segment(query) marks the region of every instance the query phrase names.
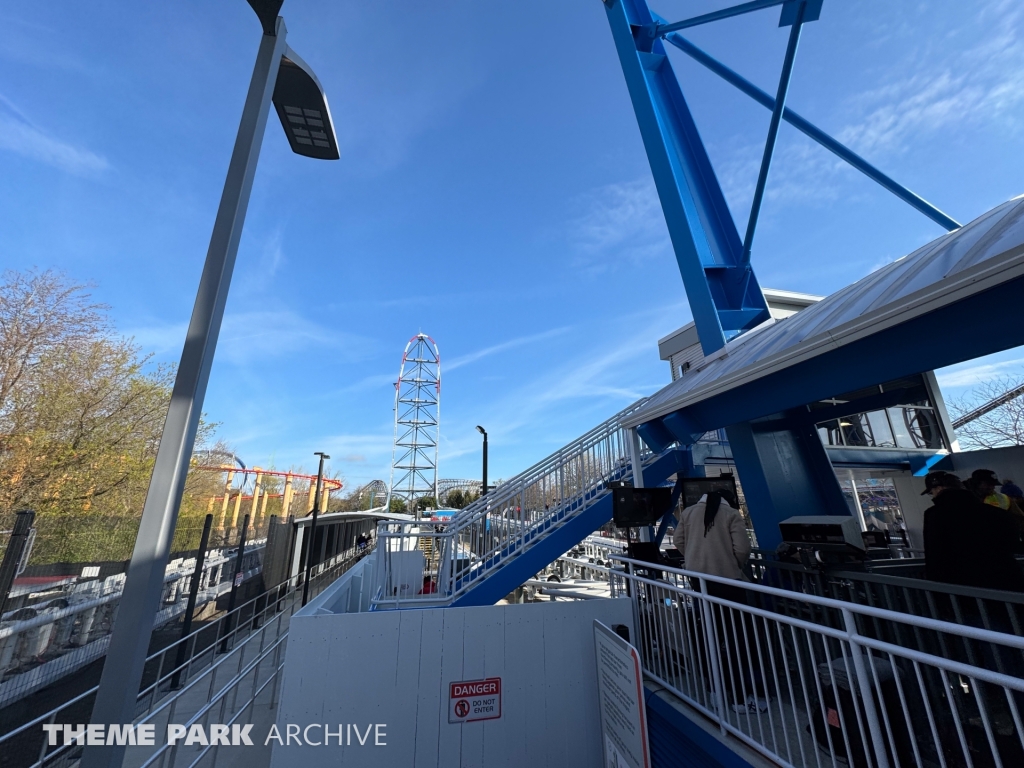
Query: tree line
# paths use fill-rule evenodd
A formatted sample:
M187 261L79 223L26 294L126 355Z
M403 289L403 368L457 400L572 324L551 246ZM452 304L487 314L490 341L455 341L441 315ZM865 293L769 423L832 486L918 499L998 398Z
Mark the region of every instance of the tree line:
M118 336L109 320L108 307L93 300L88 287L52 270L4 273L0 282L0 530L10 530L17 509L35 510L37 534L32 560L34 564L62 561L83 562L126 559L131 554L170 396L174 369L154 363L133 340ZM190 472L173 549L178 551L196 547L207 503L221 483L215 474ZM202 422L196 445L205 445L213 437L213 424Z

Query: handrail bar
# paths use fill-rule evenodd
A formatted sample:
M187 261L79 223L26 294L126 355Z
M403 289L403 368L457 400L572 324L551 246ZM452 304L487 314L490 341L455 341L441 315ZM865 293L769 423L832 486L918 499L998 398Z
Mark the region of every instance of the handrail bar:
M269 602L294 598L296 592L294 588L275 595L273 591L301 584L302 574L289 577L278 584L219 617L211 623L193 630L188 636L179 639L147 656L146 663L168 655L175 647L204 632L209 634L212 627L229 625L221 623L232 617L237 617L243 609L261 600ZM53 717L56 713L69 707L96 693L99 685L95 685L67 701L61 703L35 718L10 731L0 734L0 745ZM158 675L154 682L140 689L137 700L141 701L162 683L164 683L176 672L185 669L193 659L189 658L180 666ZM314 569L331 562L329 566L311 574L311 578L318 578L334 567L349 562L352 558L341 559L337 556L331 560L318 564ZM216 647L217 642L210 646L205 647L196 655L201 655ZM356 550L357 556L367 554L373 550L372 546L364 550ZM210 666L216 666L233 654L229 652ZM231 639L242 629L244 622L231 631ZM172 697L168 697L167 701L175 698L192 684L191 682Z
M1024 679L995 672L901 646L896 646L847 629L839 629L744 604L687 587L669 584L630 573L628 579L663 589L669 588L680 593L728 608L740 608L745 612L762 618L781 622L791 626L841 640L855 639L858 643L903 656L919 662L941 667L958 674L979 678L997 685L1002 685L1024 692ZM930 619L921 627L956 634L966 634L974 639L1012 646L1024 649L1024 638L958 624ZM880 610L876 617L909 623L908 618L918 618L911 614L903 614L890 611ZM837 609L854 613L865 613L872 615L870 611L859 611L867 606L829 600ZM722 583L735 580L718 577L696 572L685 572L686 576ZM628 560L631 565L650 568L651 562ZM976 636L963 630L976 630L992 637ZM801 595L801 599L814 596Z
M961 624L955 624L913 614L904 613L803 593L799 593L759 584L703 573L613 555L610 559L644 569L666 571L683 577L699 579L729 586L739 586L744 589L789 600L798 599L804 602L840 611L846 611L942 632L953 632L979 641L994 642L1024 650L1024 637ZM657 580L648 580L653 586L668 587L690 594L698 595L713 602L732 602ZM778 620L784 615L750 607L750 611ZM824 632L830 629L820 624L808 624L815 631ZM785 616L785 620L802 621ZM634 574L630 578L642 578Z
M843 571L833 571L825 574L827 578L867 582L914 589L918 589L970 598L979 598L1024 605L1024 593L986 588L974 587L900 576L892 576L867 572Z

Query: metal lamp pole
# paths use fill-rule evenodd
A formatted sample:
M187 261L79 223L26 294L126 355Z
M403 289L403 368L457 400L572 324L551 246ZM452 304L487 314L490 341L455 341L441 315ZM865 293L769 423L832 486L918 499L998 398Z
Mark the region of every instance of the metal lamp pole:
M319 456L319 462L311 524L309 528L309 539L306 549L306 565L303 586L302 606L306 605L308 598L316 526L319 514L320 499L322 488L325 461L331 457L323 452L317 452L313 455Z
M136 539L110 643L90 721L99 724L133 723L139 689L193 448L267 120L274 103L293 152L320 159L338 159L337 143L325 97L312 71L286 44L285 21L277 15L282 0L248 0L260 19L263 32L176 378ZM82 755L81 768L120 768L126 748L122 745L88 746Z
M488 435L486 431L483 427L478 425L476 428L483 436L482 458L482 491L481 495L486 495L488 491Z

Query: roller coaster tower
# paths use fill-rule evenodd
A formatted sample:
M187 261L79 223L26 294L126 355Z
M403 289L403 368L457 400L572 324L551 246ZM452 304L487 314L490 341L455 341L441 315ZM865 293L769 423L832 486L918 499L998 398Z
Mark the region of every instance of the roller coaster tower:
M436 500L438 495L437 464L439 435L440 359L435 341L421 332L409 340L403 355L395 396L395 425L391 476L389 486L388 509L392 499L402 499L409 508L414 501L423 497L431 497Z

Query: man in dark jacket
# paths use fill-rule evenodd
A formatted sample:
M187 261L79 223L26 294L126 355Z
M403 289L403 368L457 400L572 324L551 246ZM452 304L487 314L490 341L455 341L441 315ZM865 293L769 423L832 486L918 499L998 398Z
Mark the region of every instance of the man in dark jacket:
M982 502L976 495L965 489L957 476L946 472L932 472L927 475L925 493L933 497L933 505L924 514L924 533L926 578L933 581L983 588L1024 592L1024 574L1015 560L1014 553L1019 537L1018 528L1010 513Z

